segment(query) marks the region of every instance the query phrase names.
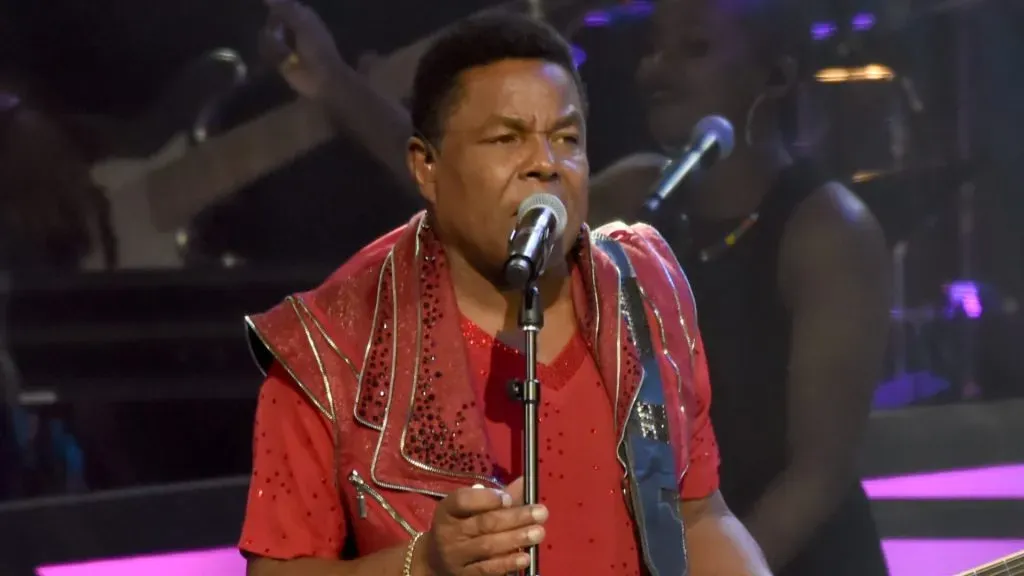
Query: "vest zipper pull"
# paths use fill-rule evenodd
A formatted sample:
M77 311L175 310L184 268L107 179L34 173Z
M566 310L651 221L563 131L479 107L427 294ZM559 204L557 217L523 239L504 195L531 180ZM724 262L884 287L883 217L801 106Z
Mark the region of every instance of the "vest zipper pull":
M349 475L349 480L355 489L356 494L358 514L361 519L366 519L368 516L368 510L366 500L366 495L368 488L356 470L353 470Z
M359 517L362 519L366 519L368 516L368 511L365 494L362 489L357 488L357 505Z

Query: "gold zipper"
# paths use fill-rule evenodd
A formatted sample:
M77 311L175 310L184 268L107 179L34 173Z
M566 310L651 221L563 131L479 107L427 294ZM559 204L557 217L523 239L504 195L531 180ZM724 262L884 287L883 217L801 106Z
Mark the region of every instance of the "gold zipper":
M398 523L411 535L415 535L418 532L403 518L398 513L385 499L382 495L363 479L356 470L352 470L347 478L356 490L358 514L361 519L367 519L369 512L367 505L366 498L368 496L374 500Z

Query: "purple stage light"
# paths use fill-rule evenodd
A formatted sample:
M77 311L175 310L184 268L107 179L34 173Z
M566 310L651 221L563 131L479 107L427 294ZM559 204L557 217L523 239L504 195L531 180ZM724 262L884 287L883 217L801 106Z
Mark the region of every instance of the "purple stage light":
M811 35L813 40L818 41L824 41L833 36L837 31L837 25L833 22L818 22L811 25Z
M952 312L957 308L961 309L968 318L974 319L978 318L982 315L983 309L979 291L979 287L977 283L969 281L959 281L948 284L945 288L948 306L947 311Z
M41 567L37 569L37 576L236 576L244 576L246 572L246 562L237 549L231 548L133 557L55 566Z
M851 21L851 25L854 31L867 31L874 27L876 20L875 15L868 13L862 13L854 16Z
M604 9L592 11L586 14L583 19L584 25L588 27L603 27L613 25L622 22L644 19L650 16L654 9L652 1L637 0Z
M589 13L584 16L584 24L588 27L603 27L611 24L612 18L610 14L606 11L595 11Z
M587 56L584 50L580 47L576 45L572 45L571 47L574 63L577 68L581 67L587 60Z
M862 483L871 500L969 500L973 499L1004 500L1024 500L1024 464L1013 464L974 469L954 470L887 478L868 479Z
M865 480L864 487L873 500L902 499L1024 499L1024 463L967 470L960 470ZM1024 540L1000 539L891 539L882 542L891 576L947 576L965 571L1024 549ZM54 566L37 568L38 576L201 576L245 576L245 561L235 548L220 549L145 556Z
M883 541L883 548L891 576L949 576L965 572L998 559L1024 550L1024 540L918 539L891 539Z
M890 539L882 543L891 576L947 576L965 571L1024 549L1024 540L984 540ZM245 576L246 562L235 548L149 556L38 568L37 576Z

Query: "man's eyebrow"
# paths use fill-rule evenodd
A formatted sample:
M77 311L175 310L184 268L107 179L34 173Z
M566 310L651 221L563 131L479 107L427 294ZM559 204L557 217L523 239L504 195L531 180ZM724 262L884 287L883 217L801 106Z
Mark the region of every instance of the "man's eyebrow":
M519 131L526 131L530 129L527 122L521 118L497 114L492 114L482 125L486 127L497 125L502 126Z
M518 131L526 132L531 129L528 122L521 118L511 116L496 114L492 114L482 125L484 128L496 125L503 126ZM570 127L576 127L581 126L584 122L583 114L577 109L573 109L555 121L549 131L555 131Z
M585 122L582 112L577 109L573 109L568 113L558 119L553 126L552 131L555 131L571 127L581 127Z

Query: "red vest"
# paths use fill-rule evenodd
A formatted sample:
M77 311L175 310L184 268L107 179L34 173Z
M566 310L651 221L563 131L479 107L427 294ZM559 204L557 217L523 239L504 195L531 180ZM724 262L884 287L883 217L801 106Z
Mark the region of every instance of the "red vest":
M361 555L407 542L409 533L427 530L438 498L460 487L481 484L496 486L482 412L470 385L457 305L451 288L443 249L421 215L363 249L315 290L291 296L267 312L247 318L254 355L265 371L274 360L285 368L312 403L332 425L336 449L334 478L323 478L341 491L347 519ZM654 229L645 225L609 224L596 231L619 242L628 252L645 297L646 311L664 385L668 411L670 437L681 477L685 471L690 434L687 414L696 410L693 380L696 321L690 288L668 245ZM616 438L621 436L639 384L640 368L619 307L619 274L604 252L593 248L585 230L575 255L576 305L579 327L595 359L615 411Z

